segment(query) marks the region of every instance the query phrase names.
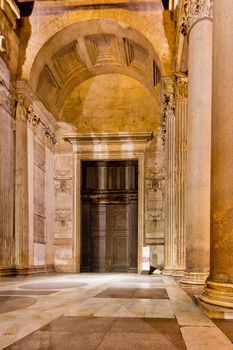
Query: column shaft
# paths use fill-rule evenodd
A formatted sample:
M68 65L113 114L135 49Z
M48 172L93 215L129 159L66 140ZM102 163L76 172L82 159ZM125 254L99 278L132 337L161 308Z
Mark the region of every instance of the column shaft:
M212 60L212 21L206 17L193 24L189 34L189 65L188 104L187 141L187 170L186 193L186 270L185 275L181 282L195 284L204 284L209 272L210 216L210 160L211 138L211 116Z
M185 194L186 162L187 154L186 150L187 138L187 97L183 96L178 96L176 100L176 166L176 228L176 232L174 266L174 275L183 275L185 270L185 262L186 254L185 250L186 230L185 207Z
M166 161L166 171L165 180L166 184L165 195L165 269L164 274L172 274L174 265L174 247L175 225L175 117L173 111L170 111L167 116L166 123L166 139L165 143Z
M214 7L213 66L213 100L212 105L213 109L212 134L211 196L211 237L210 276L207 282L207 287L205 292L201 299L209 303L221 306L233 307L233 201L233 163L232 159L233 149L233 120L232 116L233 108L233 100L232 96L233 88L233 67L232 63L233 41L233 0L214 0Z

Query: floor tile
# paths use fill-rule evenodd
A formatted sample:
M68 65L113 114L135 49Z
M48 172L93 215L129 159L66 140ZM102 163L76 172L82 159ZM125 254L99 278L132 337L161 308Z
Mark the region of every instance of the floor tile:
M21 296L22 294L23 296L30 295L50 295L57 292L56 290L50 291L31 291L15 290L3 290L5 291L0 291L0 295L17 295Z
M180 334L180 330L177 322L173 319L165 319L143 318L117 318L113 324L110 332L124 333L128 333L161 334Z
M104 337L104 333L89 333L89 330L85 333L77 333L58 331L60 332L37 332L7 348L7 350L51 350L49 349L56 350L95 350L99 345Z
M120 350L118 349L125 350L185 350L186 347L181 335L177 336L177 335L150 334L124 333L120 335L116 333L108 333L104 338L102 342L98 348L98 350Z
M95 294L95 298L121 298L150 299L168 299L168 295L166 289L164 288L107 288L107 289L96 295Z
M45 289L43 290L57 289L76 288L82 287L87 285L87 283L71 282L49 282L47 283L34 283L26 284L19 287L22 289Z
M4 296L0 296L0 314L11 312L13 311L27 307L36 303L36 299L31 297L26 297Z
M181 331L188 350L233 350L233 346L229 339L216 327L192 327L181 327Z
M159 283L163 284L163 280L162 279L148 278L127 278L129 279L124 279L120 282L123 283Z
M80 333L90 332L91 333L105 333L111 328L113 323L114 323L115 319L110 317L79 317L65 316L59 318L45 326L46 327L41 328L41 331L55 331L59 332L62 331L66 331Z
M233 320L217 319L212 319L212 320L217 327L229 338L232 343L233 343Z
M145 318L146 317L152 318L150 317L157 318L174 318L174 313L171 306L170 300L162 299L155 299L153 300L148 300L148 302L146 306L145 314Z

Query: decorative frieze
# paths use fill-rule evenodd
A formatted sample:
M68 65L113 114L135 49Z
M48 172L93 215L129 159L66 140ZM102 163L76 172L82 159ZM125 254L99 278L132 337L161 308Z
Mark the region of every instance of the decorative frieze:
M15 102L15 95L7 86L4 80L5 79L0 78L0 107L2 108L12 116L14 116Z
M37 116L33 109L32 105L31 105L27 108L25 107L24 100L22 96L19 96L17 100L16 113L16 119L19 120L23 120L28 122L28 126L32 129L35 134L36 130L39 125L41 125L42 126L45 137L46 144L49 146L54 146L57 142L55 135L52 131L49 126L45 125L41 118Z
M48 147L50 145L55 145L57 142L55 135L56 134L52 132L49 126L44 126L44 133L46 137Z
M55 184L55 195L57 195L59 193L67 193L71 195L72 193L72 178L62 178L56 177L54 178Z
M175 108L173 94L172 94L165 92L163 94L162 101L162 105L161 122L162 134L161 136L163 145L165 145L166 133L166 129L167 119L168 115L173 114L174 114L174 110Z
M32 106L29 106L27 110L28 116L27 114L28 124L34 132L35 134L36 130L37 127L41 121L39 117L35 114L33 109Z
M180 23L179 27L180 31L184 36L188 35L190 29L193 25L195 23L199 20L203 18L208 18L212 19L213 17L213 0L185 0L183 8L184 8L183 14Z

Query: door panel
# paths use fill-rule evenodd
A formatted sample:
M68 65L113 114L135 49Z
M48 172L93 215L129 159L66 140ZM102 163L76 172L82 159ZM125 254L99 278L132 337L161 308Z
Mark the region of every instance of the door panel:
M129 264L128 257L128 239L130 222L129 221L129 205L127 204L112 205L110 204L107 210L107 229L106 233L107 241L107 247L109 259L112 262L111 267L111 271L128 271Z
M106 249L106 205L97 205L95 204L91 206L91 271L100 272L105 272Z

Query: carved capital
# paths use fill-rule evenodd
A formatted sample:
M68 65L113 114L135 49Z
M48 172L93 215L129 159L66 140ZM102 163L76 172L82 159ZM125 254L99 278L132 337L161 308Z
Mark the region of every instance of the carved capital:
M166 131L166 124L167 118L170 114L174 115L175 106L174 101L174 95L166 92L164 92L162 98L162 105L161 122L162 134L161 139L162 137L162 144L165 145Z
M6 111L13 117L14 117L15 103L15 96L13 92L14 91L9 90L4 80L0 78L0 107L1 107Z
M175 74L174 77L174 88L175 96L178 98L187 98L188 94L188 76L184 74Z
M183 10L183 14L180 23L179 27L180 31L184 36L188 35L190 29L193 25L194 23L203 18L213 18L213 0L185 0L184 3Z
M45 126L44 129L44 133L46 137L47 141L47 144L50 145L55 145L57 142L55 135L51 130L49 126Z
M27 109L27 117L29 128L30 126L34 133L35 133L38 126L41 121L40 119L35 113L32 106L30 105Z
M21 96L19 96L17 100L16 111L16 120L27 121L27 110L24 103L24 98Z

